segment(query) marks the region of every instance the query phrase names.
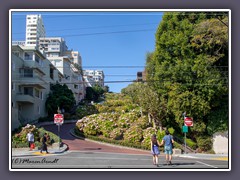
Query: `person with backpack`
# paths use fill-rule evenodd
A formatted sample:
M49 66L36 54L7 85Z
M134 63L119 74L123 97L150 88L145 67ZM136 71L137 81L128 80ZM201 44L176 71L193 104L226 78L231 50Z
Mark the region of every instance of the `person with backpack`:
M47 139L48 135L49 134L45 133L44 134L40 141L42 142L42 146L40 152L41 153L43 152L41 151L46 151L46 153L50 153L48 152L47 143Z
M158 156L160 153L159 148L160 144L156 137L155 133L153 136L152 134L151 141L151 152L153 156L153 164L157 166L157 167L159 166L158 161Z
M165 152L167 165L172 165L172 161L171 163L172 159L173 149L173 145L174 141L172 136L170 134L168 130L165 131L165 136L164 136L160 145L161 147L164 143L164 150Z

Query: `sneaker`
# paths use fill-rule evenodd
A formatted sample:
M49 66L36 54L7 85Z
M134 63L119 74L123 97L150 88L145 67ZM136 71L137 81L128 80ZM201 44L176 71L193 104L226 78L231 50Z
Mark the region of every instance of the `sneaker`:
M169 161L169 164L172 165L171 161Z

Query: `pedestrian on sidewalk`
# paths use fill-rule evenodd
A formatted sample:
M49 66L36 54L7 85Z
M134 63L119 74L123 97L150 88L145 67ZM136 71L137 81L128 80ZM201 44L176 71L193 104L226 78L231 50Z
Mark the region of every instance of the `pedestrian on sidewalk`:
M32 149L32 147L34 143L34 135L31 129L28 133L26 138L28 142L30 152Z
M46 133L44 133L43 137L41 139L42 144L41 148L40 153L42 153L42 151L46 151L46 153L49 153L47 147L47 140L48 134Z
M172 156L173 152L172 148L173 150L173 145L174 141L172 136L170 134L168 130L165 131L165 136L164 136L160 145L161 147L164 143L164 148L166 159L167 165L172 165Z
M153 156L153 164L157 166L159 166L158 161L158 156L160 153L159 148L160 144L156 137L155 133L153 136L152 134L151 141L151 152Z

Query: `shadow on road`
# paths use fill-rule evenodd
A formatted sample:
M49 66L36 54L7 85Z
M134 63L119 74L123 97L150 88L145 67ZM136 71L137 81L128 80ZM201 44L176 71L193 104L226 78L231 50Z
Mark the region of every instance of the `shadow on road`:
M162 165L167 166L178 166L191 165L195 165L197 163L172 163L172 165L164 164Z

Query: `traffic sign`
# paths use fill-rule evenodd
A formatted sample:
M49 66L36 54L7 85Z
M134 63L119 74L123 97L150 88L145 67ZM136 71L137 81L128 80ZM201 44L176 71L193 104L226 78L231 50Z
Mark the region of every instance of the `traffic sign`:
M64 118L63 114L54 114L54 123L57 124L63 124L64 120Z
M190 117L184 117L184 125L187 126L193 126L193 119Z
M183 133L187 133L188 131L188 126L182 126L182 129Z

